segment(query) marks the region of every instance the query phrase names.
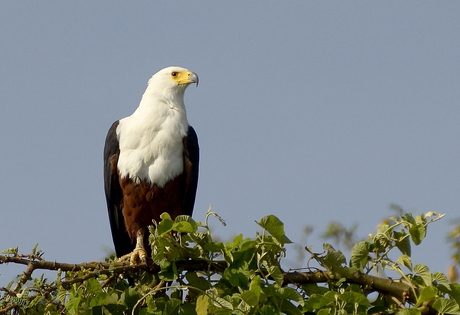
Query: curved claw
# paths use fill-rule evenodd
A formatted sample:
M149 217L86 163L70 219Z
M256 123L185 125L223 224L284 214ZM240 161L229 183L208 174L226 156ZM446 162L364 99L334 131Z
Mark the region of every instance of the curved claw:
M127 260L129 259L131 265L133 265L137 263L137 262L146 263L147 261L147 252L144 247L143 241L144 231L143 229L139 229L137 233L136 242L136 246L134 250L130 253L123 256L118 259L121 260Z
M135 249L132 253L128 254L129 256L131 266L132 265L136 264L138 261L142 263L146 263L147 259L147 253L144 248L135 248Z

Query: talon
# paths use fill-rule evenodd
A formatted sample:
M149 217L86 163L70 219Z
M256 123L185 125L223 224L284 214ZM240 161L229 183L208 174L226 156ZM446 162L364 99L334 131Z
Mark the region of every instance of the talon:
M118 259L123 260L129 260L131 265L134 265L138 263L136 262L147 263L147 252L144 247L143 240L144 233L144 229L139 229L137 232L136 242L136 246L132 252L123 256Z
M131 265L136 264L138 261L142 263L146 263L147 254L144 248L135 248L135 249L130 255L130 261Z
M137 264L138 262L142 263L146 263L147 261L147 253L144 248L135 248L132 252L123 256L119 258L120 261L129 260L130 264L133 265Z
M147 253L142 247L141 249L135 250L135 254L136 258L140 259L142 262L146 262L147 258Z

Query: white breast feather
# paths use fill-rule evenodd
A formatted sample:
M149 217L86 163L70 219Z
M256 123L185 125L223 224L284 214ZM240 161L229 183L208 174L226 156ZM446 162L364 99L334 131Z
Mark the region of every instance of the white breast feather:
M120 150L118 165L118 169L122 178L127 176L137 182L145 180L152 185L156 184L160 187L164 186L166 182L174 178L183 172L183 137L187 135L188 125L185 110L179 110L165 104L161 104L161 106L149 107L144 107L140 106L133 115L120 120L117 130Z

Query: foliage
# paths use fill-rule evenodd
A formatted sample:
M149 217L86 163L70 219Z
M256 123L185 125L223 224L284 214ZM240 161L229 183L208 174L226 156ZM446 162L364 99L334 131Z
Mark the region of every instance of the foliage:
M331 238L333 242L338 245L343 245L346 250L351 250L357 242L356 237L356 232L358 225L355 223L349 228L344 227L343 224L337 221L332 221L326 228L326 232L322 233L321 238L326 240Z
M453 221L454 227L452 230L450 230L447 236L447 240L451 245L453 252L452 256L453 264L449 268L448 272L449 280L452 282L456 282L460 279L458 272L458 266L460 266L460 218Z
M262 228L253 239L239 235L229 242L214 241L208 226L208 218L215 213L209 212L204 223L200 223L187 216L180 216L173 220L166 214L150 230L152 260L138 265L118 261L112 257L105 262L70 264L44 261L42 252L35 248L30 255L20 255L17 249L9 249L0 256L0 263L19 263L27 266L25 272L15 281L0 289L0 314L136 314L140 315L181 314L205 315L210 314L287 314L291 315L310 314L460 314L460 284L449 282L447 277L440 272L432 273L426 265L413 265L411 260L412 244L419 245L426 236L427 226L444 216L433 212L415 216L406 213L392 218L378 227L377 232L368 239L354 245L349 260L343 253L326 243L320 253L310 247L305 248L310 255L309 266L315 262L320 268L309 267L301 270L283 271L282 263L286 250L285 245L291 242L285 233L283 222L273 215L266 216L256 223ZM58 270L56 280L51 282L43 277L33 278L32 273L38 269ZM378 277L384 270L400 275L400 279Z

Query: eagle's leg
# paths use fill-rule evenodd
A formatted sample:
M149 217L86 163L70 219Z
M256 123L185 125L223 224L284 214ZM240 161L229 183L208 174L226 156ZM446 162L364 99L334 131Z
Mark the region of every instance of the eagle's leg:
M147 259L147 251L145 250L144 243L144 239L145 229L140 227L136 233L136 246L134 250L130 253L120 257L120 261L121 260L129 259L130 263L134 264L138 261L145 263Z

